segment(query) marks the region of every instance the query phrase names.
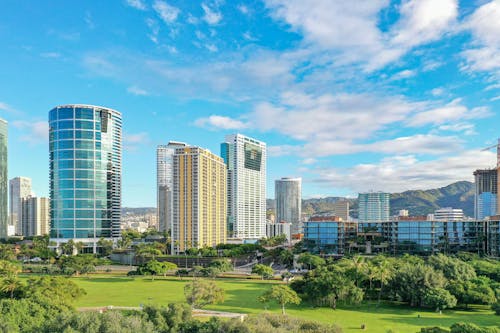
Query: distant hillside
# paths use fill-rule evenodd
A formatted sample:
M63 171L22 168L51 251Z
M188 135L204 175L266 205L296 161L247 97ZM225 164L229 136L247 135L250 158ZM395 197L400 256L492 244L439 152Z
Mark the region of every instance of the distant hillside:
M460 181L444 187L436 189L424 190L413 190L391 194L390 206L391 210L390 215L396 215L400 209L408 209L411 215L426 215L432 213L437 209L444 207L450 207L463 209L465 215L469 216L473 216L474 204L474 184L467 181ZM312 214L329 212L333 210L333 203L344 198L338 197L328 197L317 199L306 199L302 201L302 209L303 213ZM357 199L348 199L350 202L350 215L356 218L358 215L358 204ZM274 200L268 199L268 209L274 209Z
M136 215L155 214L156 212L156 208L152 207L144 207L136 208L122 207L122 214L124 215L131 214Z

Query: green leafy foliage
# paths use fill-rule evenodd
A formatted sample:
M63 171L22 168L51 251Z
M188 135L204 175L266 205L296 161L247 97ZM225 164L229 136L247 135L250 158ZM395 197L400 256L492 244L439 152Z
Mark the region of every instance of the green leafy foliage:
M261 276L262 279L269 279L273 277L273 273L274 273L273 269L269 266L261 264L257 264L252 267L252 274L256 274L260 276Z
M216 284L210 281L195 279L190 283L185 285L184 290L185 297L188 304L195 308L201 308L207 305L212 304L216 304L224 301L224 290L216 285Z
M288 304L300 304L301 300L297 293L289 287L284 285L275 285L268 290L257 299L263 303L267 303L271 301L274 301L280 305L282 309L282 314L285 315L285 306Z

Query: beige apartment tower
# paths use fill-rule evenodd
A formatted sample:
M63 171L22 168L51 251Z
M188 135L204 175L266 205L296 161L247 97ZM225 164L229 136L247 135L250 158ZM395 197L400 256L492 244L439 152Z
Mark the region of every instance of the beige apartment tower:
M227 214L226 191L227 171L223 159L207 150L197 147L176 148L173 157L173 212L172 235L172 253L184 252L190 248L212 247L226 242L226 218Z

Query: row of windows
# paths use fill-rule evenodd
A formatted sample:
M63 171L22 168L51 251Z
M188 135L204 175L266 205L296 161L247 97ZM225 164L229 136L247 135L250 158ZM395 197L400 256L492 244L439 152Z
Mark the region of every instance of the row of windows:
M93 140L94 138L99 141L101 140L101 132L97 132L86 130L76 130L70 129L72 130L58 130L60 131L54 130L50 131L50 141L64 140L69 139L86 139Z
M109 210L98 210L100 209L92 210L81 210L65 209L60 210L51 210L51 218L69 219L76 218L109 218L110 212Z
M50 235L51 233L51 238L63 238L67 239L76 238L90 238L111 237L111 230L101 229L103 230L97 230L87 229L78 230L68 229L69 230L61 229L52 229Z
M94 110L90 108L76 108L61 108L55 109L50 112L49 117L50 121L54 121L58 119L60 120L65 119L72 119L74 118L79 119L83 119L94 120ZM96 119L98 115L98 111L96 111Z
M97 169L101 168L102 163L98 162L99 161L87 160L62 160L57 163L57 167L60 169L92 169L96 168Z
M59 121L54 121L50 123L50 130L66 130L73 129L80 130L78 129L89 130L101 130L101 124L102 123L98 122L79 120L63 120Z
M56 197L54 192L51 191L51 196L54 200L61 199L70 199L74 198L79 199L87 199L106 200L108 191L104 190L92 190L94 189L89 190L75 189L77 190L71 189L61 189L57 191L58 196Z
M88 140L75 140L77 141L69 140L61 140L59 141L51 142L50 145L50 150L52 151L56 150L71 149L77 149L100 150L102 146L100 141L96 141L96 142Z
M68 179L60 179L57 183L58 189L88 189L105 190L108 188L106 182L97 180L98 181L90 180L84 180L76 179L78 180Z
M88 169L84 170L78 169L77 170L71 169L62 169L64 170L60 170L55 173L59 179L71 179L75 178L82 179L94 179L94 178L98 181L106 181L107 176L107 172L105 171L94 171L94 169Z
M84 200L52 200L51 203L51 208L55 210L58 209L64 208L68 209L73 208L90 208L105 209L107 206L107 200L88 200L82 199Z
M66 220L57 220L52 223L51 228L54 229L83 228L91 228L102 229L111 228L112 223L108 220L94 220L96 219L88 220L83 220L79 219L75 220L70 219L70 220L64 219Z

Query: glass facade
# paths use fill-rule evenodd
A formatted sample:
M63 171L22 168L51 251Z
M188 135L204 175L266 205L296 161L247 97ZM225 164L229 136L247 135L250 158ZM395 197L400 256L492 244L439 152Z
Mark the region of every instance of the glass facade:
M309 221L304 223L304 238L303 236L304 245L310 252L332 254L343 254L345 249L346 242L354 237L356 229L353 227L353 223L340 222L334 221Z
M73 239L84 242L89 246L95 247L95 241L101 237L108 238L120 236L121 184L121 134L122 123L121 114L114 110L100 107L85 105L67 105L56 107L49 112L50 191L51 205L50 209L51 239L58 243Z
M7 239L8 212L8 201L7 203L8 195L8 165L7 161L8 155L8 128L7 123L4 119L0 119L0 239Z

